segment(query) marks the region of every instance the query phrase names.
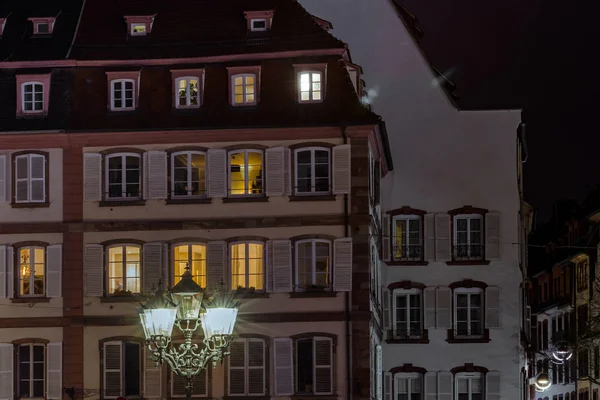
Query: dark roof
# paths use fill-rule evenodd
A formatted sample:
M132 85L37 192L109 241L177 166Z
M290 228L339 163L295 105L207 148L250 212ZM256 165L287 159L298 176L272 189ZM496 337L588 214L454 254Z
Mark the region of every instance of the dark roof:
M195 57L297 50L345 48L345 44L331 35L317 23L313 17L295 0L146 0L87 0L77 37L70 58L86 60L142 59ZM248 32L244 11L274 10L273 24L270 32ZM151 33L143 37L129 37L124 19L125 15L146 16L156 14Z
M81 12L81 7L83 0L1 0L0 5L0 17L8 17L3 34L0 38L0 61L58 60L65 59L70 48ZM52 35L47 35L40 37L33 37L33 24L27 19L34 17L55 17L56 21Z

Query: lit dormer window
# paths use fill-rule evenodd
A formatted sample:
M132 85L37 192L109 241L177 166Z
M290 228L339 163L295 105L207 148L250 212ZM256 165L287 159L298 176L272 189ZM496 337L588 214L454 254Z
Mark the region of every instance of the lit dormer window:
M247 21L247 26L248 30L252 32L256 32L267 31L271 29L272 22L274 10L268 10L266 11L249 11L244 13L245 17Z
M2 36L6 23L6 18L0 18L0 36Z
M49 17L47 18L29 18L33 25L33 31L34 35L48 35L52 34L54 28L55 22L55 17Z
M128 29L128 34L131 36L145 36L151 32L155 16L155 15L150 16L124 16Z

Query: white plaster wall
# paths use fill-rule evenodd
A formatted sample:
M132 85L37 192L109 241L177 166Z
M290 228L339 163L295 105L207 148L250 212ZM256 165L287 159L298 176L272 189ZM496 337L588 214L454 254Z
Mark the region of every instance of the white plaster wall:
M37 339L44 339L53 342L63 342L63 334L62 327L53 327L51 328L10 328L0 329L0 343L10 343L14 341L26 338Z

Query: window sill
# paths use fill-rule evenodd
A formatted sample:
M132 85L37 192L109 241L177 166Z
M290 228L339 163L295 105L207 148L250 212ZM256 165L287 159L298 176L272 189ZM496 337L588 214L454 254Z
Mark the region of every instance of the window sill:
M429 339L425 337L422 338L401 339L388 339L387 338L386 343L391 344L426 344L431 343Z
M12 208L46 208L50 207L50 203L48 202L42 202L22 203L14 203L14 202L10 204Z
M289 297L292 298L330 298L337 297L337 292L327 291L308 291L306 292L293 292L289 293Z
M99 202L99 206L102 207L111 207L132 206L145 206L147 201L143 200L105 200Z
M310 195L295 195L289 196L289 201L300 201L298 202L305 201L307 202L312 201L335 201L336 199L336 195L326 194L321 195L317 194L312 194Z
M170 205L194 204L210 204L212 203L212 199L208 198L174 198L170 199L166 199L165 204Z
M230 197L224 198L222 199L223 203L238 203L257 202L267 202L269 201L269 197L265 196L248 196L246 197Z
M241 395L237 396L224 396L223 399L226 400L239 400L246 399L265 400L270 400L271 396L268 395L264 396L252 396Z
M449 328L446 341L449 343L489 343L491 340L489 336L489 329L484 329L482 337L470 337L463 338L454 336L454 331Z
M108 115L127 115L136 114L137 110L136 108L118 109L110 109L109 107L108 111Z
M491 261L487 260L465 260L461 261L455 260L453 261L449 261L445 263L448 265L455 266L462 265L466 266L481 265L489 265Z
M12 303L25 304L45 303L49 303L50 302L50 298L46 297L22 297L18 298L12 298L11 301Z
M19 119L38 119L47 118L48 114L47 112L42 112L38 113L17 113L16 116Z
M296 395L289 396L291 400L301 400L305 399L314 400L327 400L336 399L339 397L336 395L321 395L305 394L307 395L296 394Z
M416 261L392 261L386 262L387 267L388 266L426 266L430 263L427 261L420 261L414 260Z
M138 302L142 302L146 300L145 298L139 295L122 295L120 296L111 296L101 297L100 300L101 303L121 303Z
M237 299L244 299L263 298L269 298L271 294L263 292L247 293L242 293L244 292L240 293L237 293L233 296Z

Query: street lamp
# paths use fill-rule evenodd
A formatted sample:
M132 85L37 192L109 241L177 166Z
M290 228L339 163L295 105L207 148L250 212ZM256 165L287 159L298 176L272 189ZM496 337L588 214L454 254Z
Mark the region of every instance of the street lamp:
M188 265L180 281L170 291L164 290L161 281L153 295L138 311L148 347L152 353L150 358L160 364L166 362L174 373L186 379L186 399L192 399L192 379L205 370L211 360L214 368L228 354L227 349L233 338L232 334L238 313L238 304L234 299L234 293L227 293L222 285L212 298L203 300L204 292L194 281ZM184 343L177 345L170 345L174 325L184 334ZM198 344L192 342L192 335L201 324L204 335L203 341L204 347L200 349Z
M554 344L549 357L546 353L539 352L543 357L547 359L553 364L552 368L555 368L554 365L562 365L572 357L573 352L568 342L563 340L559 340ZM543 392L547 390L553 385L549 378L548 371L541 370L533 380L536 392Z

